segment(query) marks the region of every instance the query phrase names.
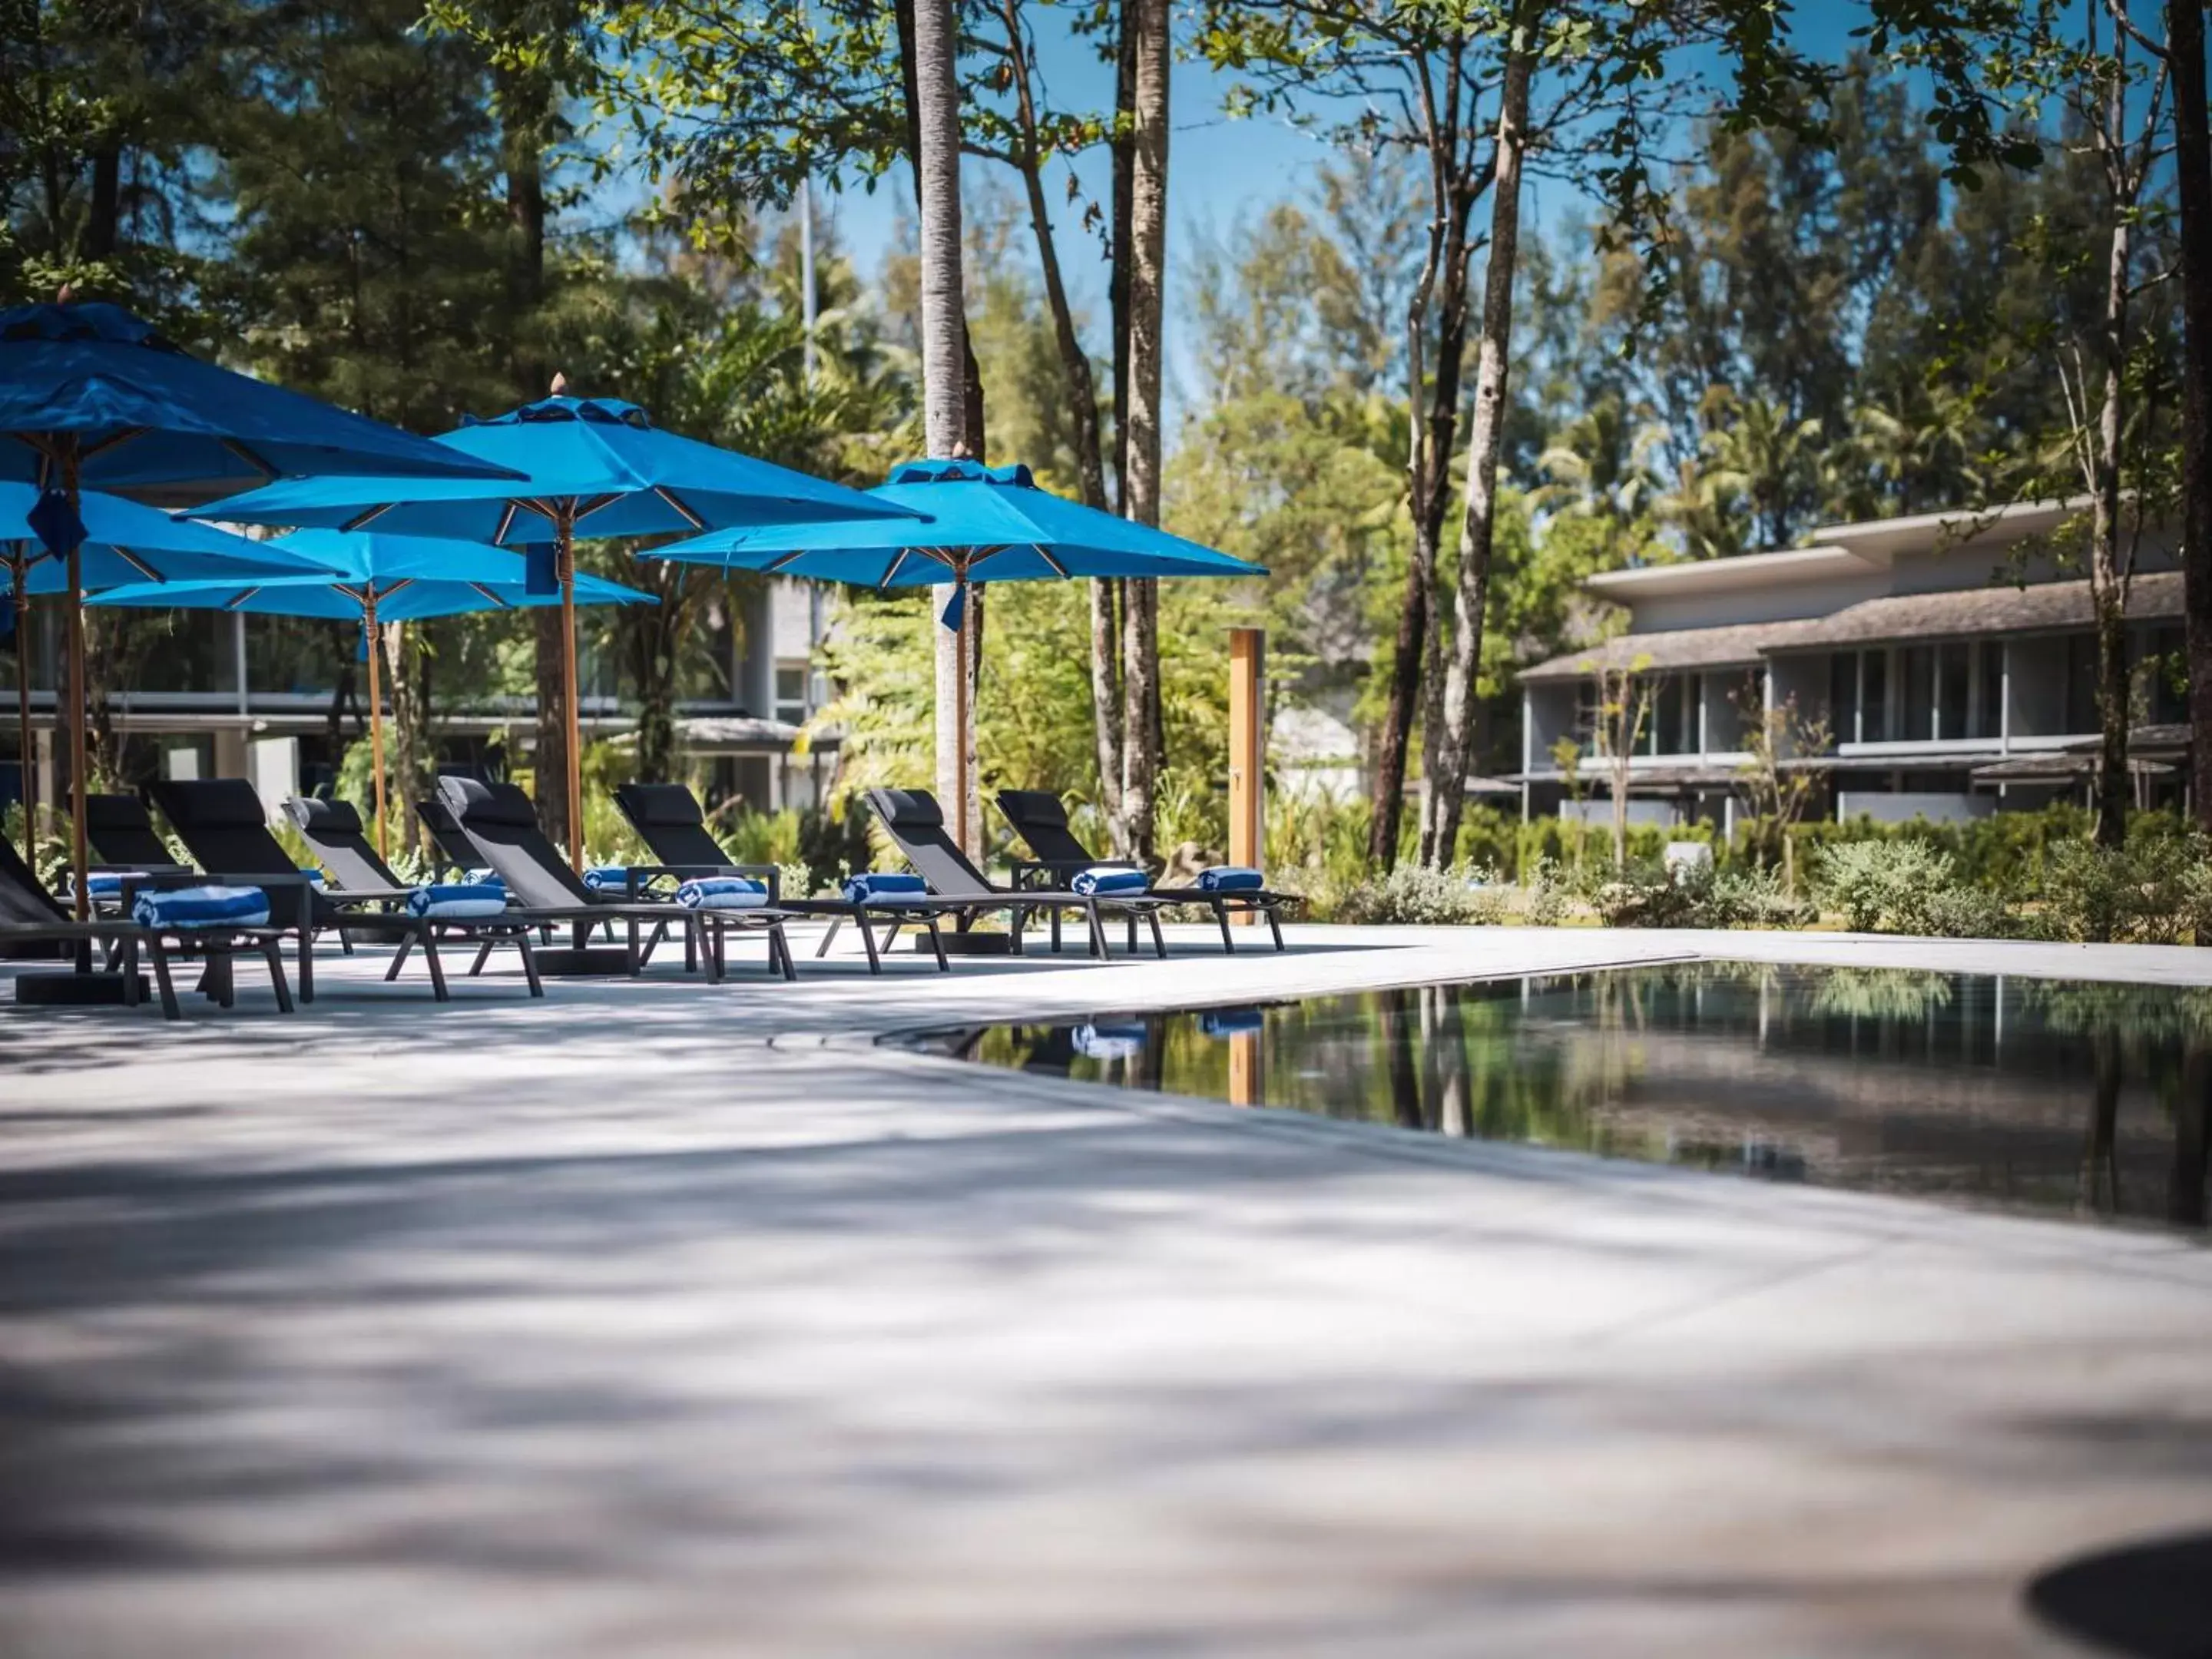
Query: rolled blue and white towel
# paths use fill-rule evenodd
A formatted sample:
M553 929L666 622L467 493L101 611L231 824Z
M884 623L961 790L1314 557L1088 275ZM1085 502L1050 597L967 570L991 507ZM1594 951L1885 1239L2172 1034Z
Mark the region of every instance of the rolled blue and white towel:
M328 884L327 876L320 868L313 866L299 866L301 874L307 878L310 886L317 891L326 890Z
M1070 884L1073 891L1084 896L1103 896L1144 893L1150 887L1150 878L1143 870L1116 866L1101 866L1082 871L1075 876Z
M125 881L131 872L112 871L89 872L86 882L86 893L92 901L117 900L121 897Z
M468 885L496 887L504 891L503 879L489 866L469 870L462 873L461 883Z
M408 915L420 919L448 920L486 919L505 912L507 894L503 886L493 884L434 884L416 887L409 895L405 906Z
M1223 893L1258 890L1263 884L1263 875L1259 870L1247 866L1221 866L1210 867L1200 872L1197 878L1197 886L1201 891Z
M770 893L765 884L744 878L728 876L689 879L678 887L675 896L677 904L691 909L732 910L763 908L768 905Z
M254 927L266 925L270 918L268 895L259 888L211 886L140 891L131 911L133 919L141 927L159 931Z
M866 872L854 875L844 884L843 893L848 902L863 903L884 900L912 899L928 896L927 884L921 876L908 872Z
M597 866L585 872L582 878L586 887L593 892L627 896L629 872L626 866Z

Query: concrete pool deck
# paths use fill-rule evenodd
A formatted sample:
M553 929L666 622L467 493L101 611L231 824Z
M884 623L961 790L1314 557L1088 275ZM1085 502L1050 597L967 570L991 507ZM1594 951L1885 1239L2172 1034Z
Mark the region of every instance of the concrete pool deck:
M286 1019L243 973L239 1016L0 1012L0 1650L17 1656L803 1656L2072 1653L2022 1611L2022 1583L2042 1566L2113 1542L2212 1526L2212 1249L2166 1235L1997 1217L1068 1084L875 1048L880 1032L1035 1013L1180 1006L1700 955L2212 984L2212 951L1959 944L1828 936L1300 927L1291 953L1222 958L1187 928L1173 961L899 963L883 980L800 950L799 985L766 982L751 947L721 988L676 980L556 984L536 1004L502 971L433 1006L418 975L381 987L382 954L318 959L322 1000Z

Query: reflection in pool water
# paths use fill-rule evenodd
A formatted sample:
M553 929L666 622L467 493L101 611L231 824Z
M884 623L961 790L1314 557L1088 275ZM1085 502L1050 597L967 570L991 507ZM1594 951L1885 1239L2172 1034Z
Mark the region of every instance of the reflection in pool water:
M1709 963L1410 988L1269 1005L928 1032L905 1042L982 1063L1467 1137L1507 1139L1793 1181L2204 1229L2207 1212L2208 1096L2212 1096L2212 990L1917 972Z

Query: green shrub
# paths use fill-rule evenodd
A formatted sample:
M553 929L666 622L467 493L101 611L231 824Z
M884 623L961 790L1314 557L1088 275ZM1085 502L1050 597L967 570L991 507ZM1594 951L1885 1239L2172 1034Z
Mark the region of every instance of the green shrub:
M1456 866L1444 872L1402 863L1380 881L1362 884L1346 895L1338 910L1340 919L1347 922L1382 925L1457 925L1498 922L1505 915L1505 895L1489 883L1487 872Z
M2073 942L2127 941L2174 944L2191 942L2212 915L2212 843L2201 835L2177 830L2133 835L2123 848L2109 849L2085 839L2052 848L2037 930L2051 938Z
M1601 920L1607 926L1656 928L1790 927L1802 926L1814 919L1809 908L1786 896L1772 873L1758 870L1719 870L1709 864L1632 864L1618 877L1599 884L1589 896Z
M2004 896L1960 880L1954 856L1920 840L1843 842L1829 846L1821 854L1814 875L1817 891L1850 930L1934 937L1972 938L2005 937L2016 931Z

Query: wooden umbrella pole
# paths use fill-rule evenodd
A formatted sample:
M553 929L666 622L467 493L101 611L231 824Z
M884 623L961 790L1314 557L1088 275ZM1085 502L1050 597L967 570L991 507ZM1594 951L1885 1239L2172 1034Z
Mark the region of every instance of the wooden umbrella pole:
M27 568L22 556L11 561L16 665L20 750L20 776L24 817L24 853L26 865L36 868L36 774L33 743L27 613L28 605Z
M380 688L380 641L373 587L365 597L362 632L368 653L368 700L371 731L374 805L377 849L380 858L386 858L386 768Z
M569 853L572 867L580 873L583 868L583 836L581 817L580 721L580 717L571 509L564 506L556 522L556 566L561 587L563 653L563 696L566 707L567 731L566 779Z
M71 843L74 915L80 921L89 920L88 882L89 863L87 828L88 788L85 723L85 658L81 549L72 547L67 559L67 602L66 622L73 809ZM63 483L72 514L79 510L79 465L74 438L65 440L62 457Z
M970 854L969 720L971 629L970 597L964 567L956 576L956 600L960 612L957 636L957 667L955 692L956 805L955 808L956 841L963 854Z

